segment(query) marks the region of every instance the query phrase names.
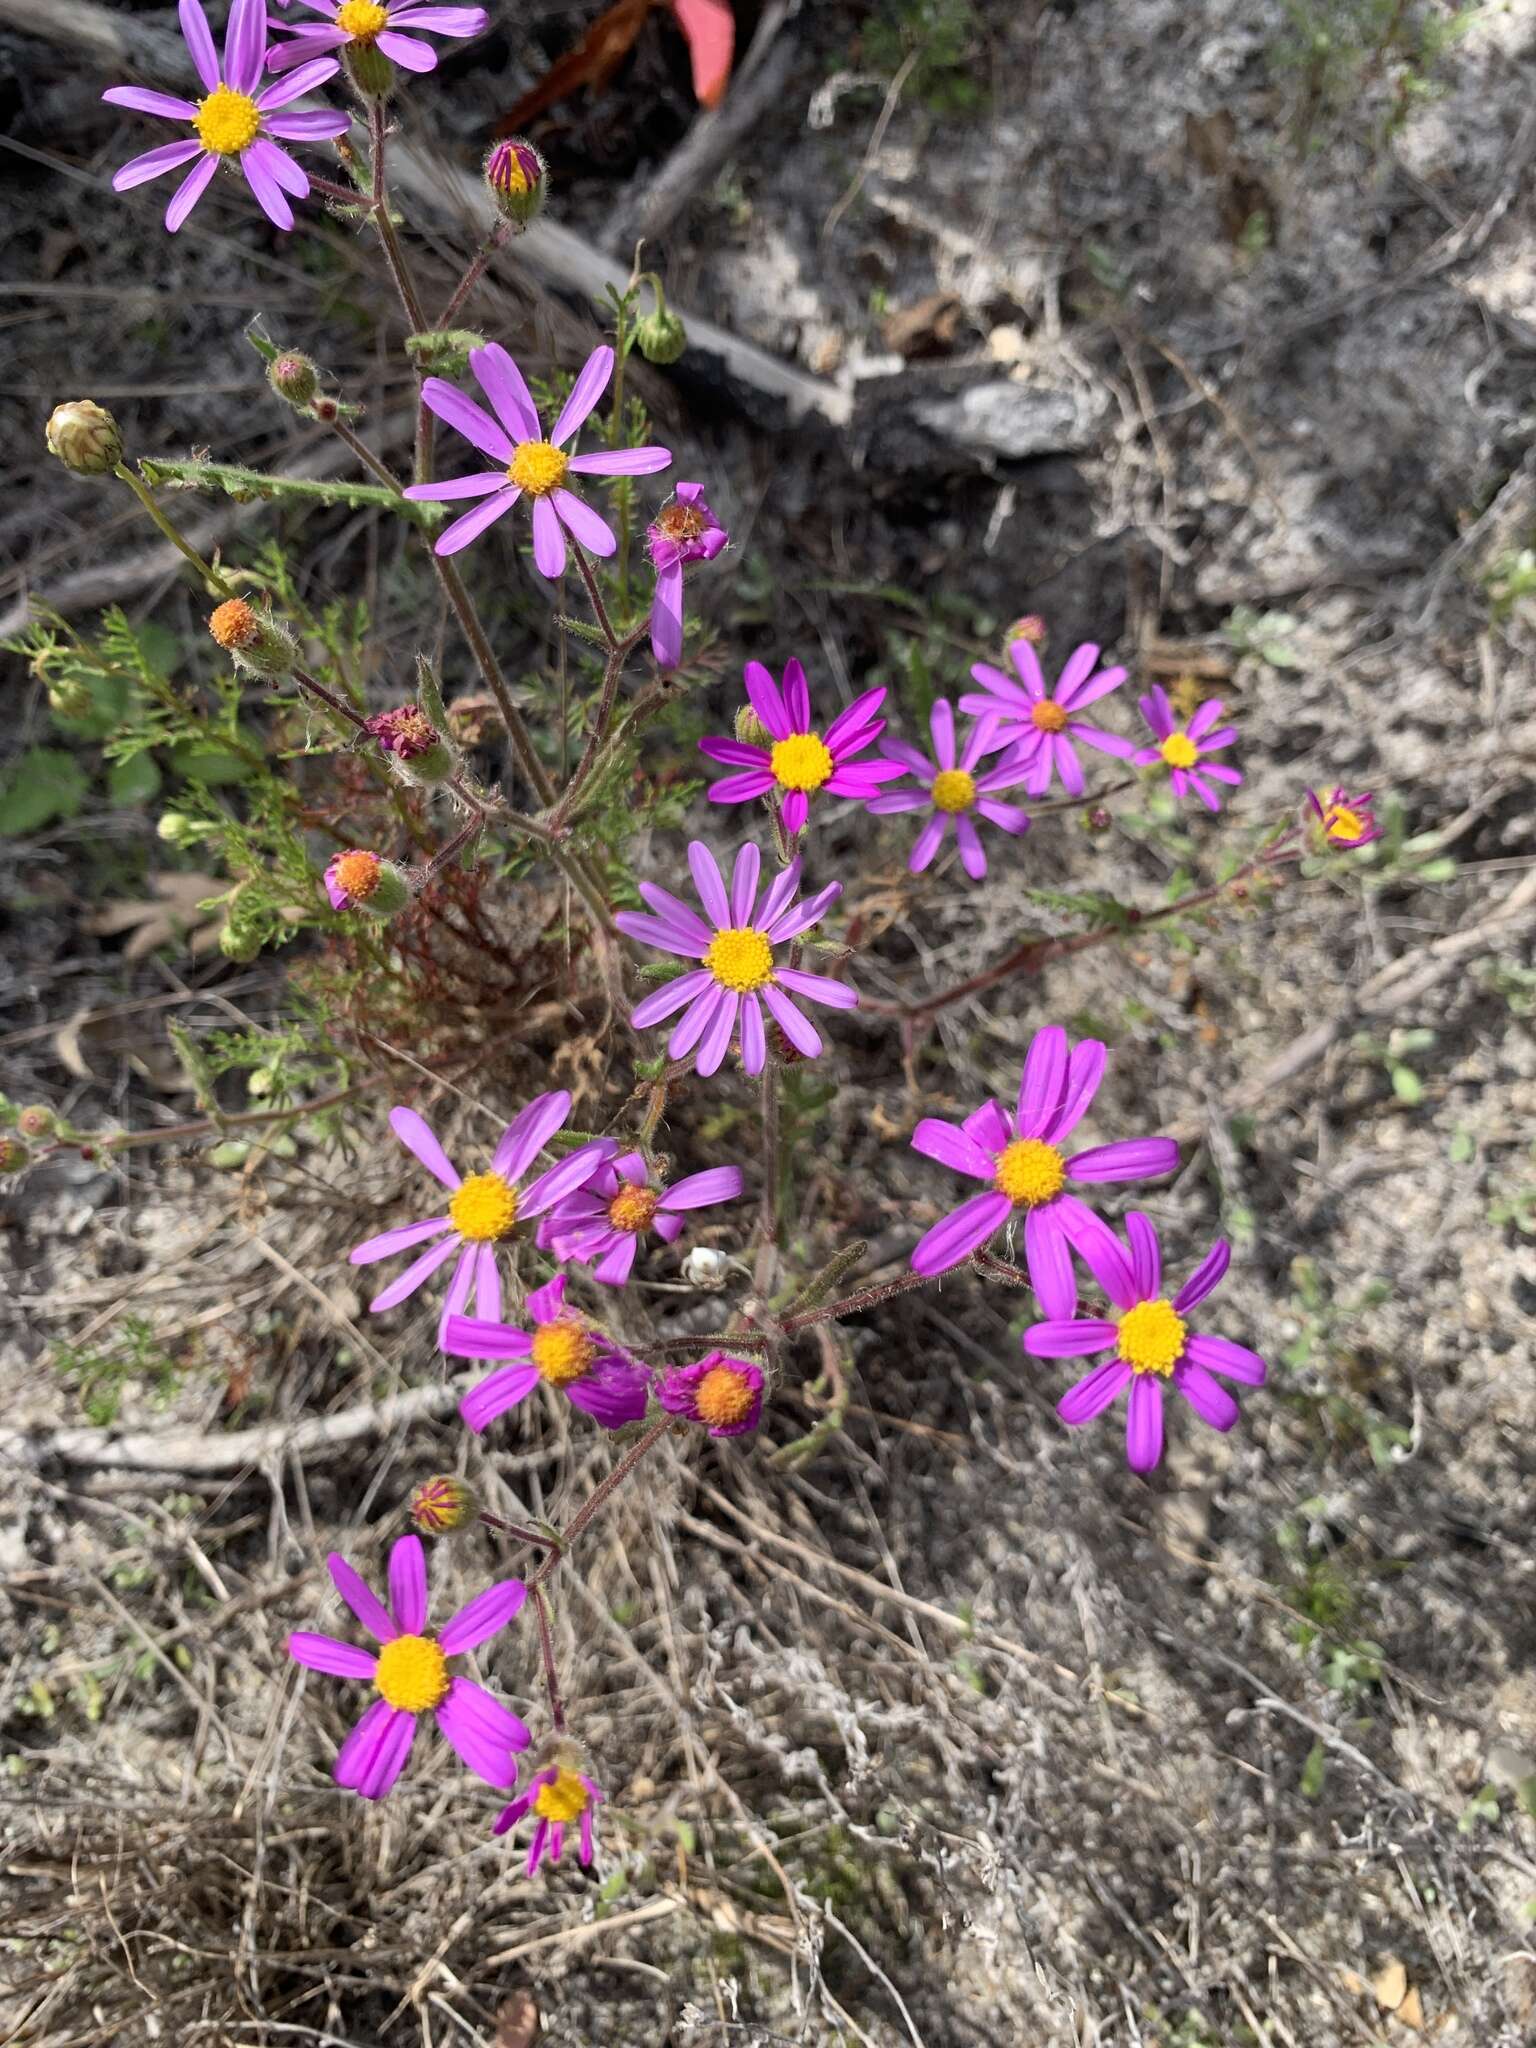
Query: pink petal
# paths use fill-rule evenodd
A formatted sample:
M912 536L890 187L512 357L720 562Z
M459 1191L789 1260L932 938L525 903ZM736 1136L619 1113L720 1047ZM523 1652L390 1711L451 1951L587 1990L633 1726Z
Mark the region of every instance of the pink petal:
M571 1111L572 1099L568 1091L558 1090L534 1098L506 1127L492 1157L491 1170L514 1182L519 1181L539 1152L566 1121Z
M183 165L203 154L201 143L194 139L161 145L124 163L113 175L112 186L115 191L127 191Z
M935 758L942 770L952 770L955 764L954 724L952 707L945 698L937 698L930 709L930 728Z
M624 450L597 450L571 458L568 466L571 473L607 476L653 474L669 466L672 460L671 450L655 445L647 445Z
M462 1241L456 1232L452 1232L431 1247L369 1303L370 1313L383 1313L405 1300L422 1286L426 1280L460 1248Z
M326 1562L333 1584L356 1619L380 1642L393 1641L400 1632L382 1603L348 1562L338 1553L329 1553Z
M442 379L430 376L421 387L422 402L438 417L454 428L475 446L504 464L511 465L515 452L514 444L498 422L480 406Z
M1154 1470L1161 1458L1163 1445L1163 1413L1161 1384L1153 1374L1132 1374L1127 1411L1127 1459L1132 1470L1144 1473Z
M535 567L549 580L557 579L564 572L567 556L567 547L560 519L548 497L536 497L531 502Z
M536 1367L530 1362L505 1366L479 1382L465 1394L459 1405L459 1414L466 1426L477 1432L482 1432L501 1415L524 1399L539 1382L540 1376Z
M421 1634L427 1615L427 1583L424 1550L419 1536L408 1534L398 1539L391 1548L388 1569L391 1612L401 1633L409 1635Z
M1267 1364L1258 1354L1220 1337L1193 1335L1186 1340L1185 1358L1209 1372L1215 1372L1249 1385L1263 1385L1267 1376Z
M665 1191L659 1205L661 1210L685 1211L738 1199L743 1192L743 1176L740 1167L730 1166L704 1170L680 1180Z
M594 350L580 372L549 437L552 443L559 446L578 431L606 390L613 369L614 355L613 349L603 344Z
M377 36L377 47L382 54L401 67L414 73L426 73L437 67L437 53L427 44L386 29Z
M210 93L220 84L220 70L217 50L200 0L179 0L178 16L182 34L203 87Z
M398 1106L391 1110L389 1121L392 1131L414 1156L441 1184L456 1192L461 1185L461 1177L448 1159L440 1143L420 1113L410 1107Z
M687 858L694 884L707 916L715 930L730 928L729 900L724 880L713 854L701 840L689 842Z
M962 814L955 819L957 841L962 866L969 877L974 880L984 879L987 871L985 853L980 841L974 820L970 816Z
M756 992L749 992L744 996L739 1018L740 1039L743 1070L749 1076L760 1075L766 1062L766 1042L760 1001ZM659 1215L655 1225L658 1234L670 1242L681 1230L681 1220Z
M915 1151L970 1177L990 1182L996 1173L996 1161L970 1133L942 1119L927 1118L920 1121L913 1132L911 1144Z
M1110 1321L1084 1318L1060 1321L1046 1321L1034 1324L1024 1332L1023 1347L1032 1356L1051 1358L1087 1355L1112 1348L1118 1339L1118 1326Z
M908 861L909 872L915 874L923 872L931 863L944 836L949 821L946 813L935 811L921 829L910 853Z
M517 1777L516 1753L527 1748L532 1737L520 1718L473 1681L456 1677L436 1713L439 1729L469 1769L484 1781L502 1790L511 1786Z
M434 551L438 556L446 557L457 553L476 539L493 524L513 508L521 494L516 488L508 486L486 496L482 502L450 524L438 538Z
M496 1320L458 1315L451 1318L444 1332L444 1348L451 1356L495 1360L525 1358L531 1349L531 1338L525 1329Z
M349 1255L349 1264L360 1265L373 1263L451 1229L450 1219L444 1216L390 1229L356 1246Z
M109 88L100 97L105 102L152 115L189 122L194 121L198 110L195 103L155 90L126 86ZM200 148L201 143L193 143L191 147Z
M514 440L527 441L540 439L540 423L532 395L515 361L501 344L492 343L470 352L469 366L500 420Z
M722 991L722 996L700 1038L696 1060L698 1074L707 1077L715 1073L723 1062L735 1030L740 1007L740 997L737 991Z
M993 1236L1008 1218L1012 1206L1007 1196L997 1192L989 1192L974 1197L930 1229L919 1241L912 1254L912 1270L925 1275L938 1274L960 1264Z
M1143 1300L1153 1300L1159 1296L1161 1273L1161 1253L1156 1231L1148 1216L1138 1211L1128 1211L1124 1219L1127 1237L1130 1247L1133 1278L1138 1295Z
M669 669L681 662L684 641L683 628L683 597L684 573L679 563L658 570L650 619L650 633L653 656L660 668Z
M729 896L729 905L732 924L737 927L747 927L751 922L761 868L761 855L757 846L748 840L738 850L733 868Z
M646 997L632 1012L631 1023L637 1029L644 1029L671 1016L714 986L713 976L706 970L697 970L678 977Z
M857 991L835 978L783 966L775 971L775 983L808 1000L830 1007L847 1010L859 1007L859 997Z
M1052 1322L1064 1322L1073 1317L1077 1304L1077 1282L1069 1243L1053 1205L1048 1204L1028 1212L1025 1219L1025 1241L1026 1261L1032 1285L1045 1317Z
M253 144L241 155L240 168L252 192L265 214L280 229L291 230L294 225L292 209L270 166L261 159L257 144Z
M175 233L183 225L217 171L219 158L211 154L205 154L203 161L194 165L178 188L167 208L164 223L168 232Z
M293 1632L288 1639L288 1650L294 1660L309 1669L348 1679L373 1680L378 1661L372 1653L327 1635L307 1632Z
M1069 1426L1081 1426L1101 1413L1116 1397L1131 1377L1131 1369L1118 1359L1113 1359L1098 1367L1073 1386L1057 1404L1057 1414Z
M549 500L562 523L578 542L592 554L606 558L617 551L617 540L611 529L599 514L568 490L560 489L552 493Z
M446 1657L461 1654L477 1647L506 1626L520 1611L527 1597L526 1584L517 1580L504 1580L489 1586L458 1611L438 1633L438 1646Z
M1051 1126L1062 1102L1068 1070L1068 1046L1065 1032L1060 1026L1050 1025L1039 1030L1033 1038L1021 1073L1016 1128L1021 1139L1038 1138Z

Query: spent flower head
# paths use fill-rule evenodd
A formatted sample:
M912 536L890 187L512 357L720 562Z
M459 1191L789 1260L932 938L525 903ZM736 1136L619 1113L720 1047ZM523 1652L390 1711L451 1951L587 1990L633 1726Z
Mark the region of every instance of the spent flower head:
M568 1827L578 1828L578 1858L583 1867L591 1865L594 1855L595 1807L605 1799L596 1781L581 1768L580 1756L564 1744L549 1765L534 1774L519 1797L505 1807L494 1822L492 1832L498 1836L506 1833L531 1812L535 1821L524 1871L530 1878L544 1859L552 1865L559 1863Z
M334 62L304 63L258 92L267 54L267 0L231 0L221 62L200 0L179 0L181 31L206 96L196 102L163 92L130 86L109 88L102 97L111 103L192 126L194 137L158 147L122 165L112 179L119 193L176 169L191 166L166 209L165 224L170 233L179 230L223 161L237 164L259 206L278 227L289 230L295 224L289 197L305 198L310 190L307 174L280 145L281 141L320 142L343 136L350 124L347 114L334 110L284 111L334 72Z
M823 1049L820 1035L791 999L792 995L843 1010L858 1007L857 992L840 982L777 962L774 948L788 944L815 924L842 892L842 883L833 881L805 903L795 901L802 867L798 857L776 877L758 902L761 854L750 841L737 852L729 893L714 855L696 840L688 848L689 865L705 918L655 884L641 883L638 889L653 913L617 912L617 927L644 943L703 963L644 998L632 1014L631 1024L640 1030L682 1011L668 1043L668 1057L680 1060L697 1047L696 1070L705 1077L717 1071L739 1027L743 1069L751 1076L761 1072L767 1059L764 1007L798 1051L813 1057Z
M1145 1473L1157 1467L1163 1451L1165 1386L1171 1386L1210 1427L1230 1431L1239 1416L1238 1404L1213 1375L1262 1386L1268 1369L1259 1355L1226 1339L1189 1332L1185 1317L1217 1287L1230 1262L1230 1245L1219 1240L1171 1300L1163 1295L1161 1251L1155 1227L1144 1214L1131 1210L1125 1219L1129 1254L1109 1230L1078 1247L1118 1316L1100 1319L1052 1316L1030 1327L1022 1338L1026 1354L1042 1358L1078 1357L1112 1350L1113 1356L1077 1383L1058 1403L1058 1414L1072 1427L1091 1421L1128 1387L1127 1458L1132 1469Z
M653 656L661 668L675 667L682 658L684 631L683 597L685 564L713 560L727 545L730 537L704 498L702 485L696 482L679 482L671 501L659 511L647 530L647 546L657 576L650 621Z
M1374 791L1352 794L1337 786L1330 795L1308 790L1309 824L1314 845L1319 852L1356 850L1382 837L1382 828L1374 814Z
M426 786L432 786L448 780L454 774L456 765L452 752L423 710L413 702L370 716L364 722L364 728L410 779Z
M410 891L404 877L396 867L369 849L347 849L334 855L325 869L324 883L331 906L336 910L362 910L382 919L392 918L407 906Z
M716 1350L692 1364L671 1368L661 1378L656 1392L660 1406L670 1413L703 1426L713 1438L731 1437L754 1431L760 1419L764 1398L765 1376L760 1366Z
M618 1287L627 1283L642 1239L649 1234L670 1245L683 1233L685 1212L739 1199L744 1183L739 1166L709 1168L668 1185L660 1180L639 1152L629 1152L600 1167L584 1187L557 1205L541 1223L537 1241L561 1259L593 1264L595 1280Z

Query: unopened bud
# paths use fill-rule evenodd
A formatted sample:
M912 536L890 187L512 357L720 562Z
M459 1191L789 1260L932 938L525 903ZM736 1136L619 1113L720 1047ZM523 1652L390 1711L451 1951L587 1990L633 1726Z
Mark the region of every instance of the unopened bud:
M266 676L278 677L290 674L297 658L297 646L290 632L268 614L259 612L243 599L237 598L222 602L209 617L208 629L215 642L232 656L237 665Z
M1085 830L1094 833L1101 833L1110 829L1112 822L1112 815L1106 807L1097 805L1087 809L1083 815L1083 825Z
M56 1121L53 1111L45 1105L32 1105L21 1108L16 1121L17 1129L24 1138L39 1140L52 1136Z
M1047 630L1045 622L1041 616L1032 614L1016 619L1006 632L1006 644L1010 645L1021 640L1038 649L1044 646L1047 638Z
M168 810L158 819L156 828L157 836L164 843L184 848L194 843L202 836L205 829L199 822L187 814Z
M676 362L688 347L686 329L680 317L663 303L637 321L635 329L636 340L643 356L653 364L666 365Z
M335 855L325 869L325 887L332 906L336 910L357 909L385 920L406 907L411 893L398 869L369 849L351 849Z
M260 936L248 928L231 920L227 920L220 930L218 937L219 948L224 957L238 964L248 964L259 955L261 948Z
M94 402L84 399L57 405L46 424L46 442L51 453L76 475L98 476L110 473L123 461L122 435L113 416Z
M425 713L417 705L409 704L372 716L365 721L365 730L377 740L384 751L392 756L409 779L426 786L441 784L454 774L456 766L452 753Z
M522 137L513 137L497 143L486 158L483 169L484 179L502 218L520 232L541 211L547 196L547 165L538 151Z
M16 1138L9 1136L0 1136L0 1174L12 1175L20 1172L29 1164L31 1155L26 1145Z
M318 372L315 364L303 354L293 351L283 351L270 362L267 373L269 385L278 396L297 409L307 408L315 396L318 388Z
M334 398L323 396L317 396L310 408L311 414L316 421L323 424L333 424L340 418L341 408L339 402Z
M450 1475L435 1475L416 1486L410 1497L407 1512L414 1529L424 1534L446 1534L458 1529L473 1519L478 1511L478 1501L474 1492L464 1480Z
M61 718L77 721L89 717L95 708L95 698L87 682L78 675L50 676L46 684L46 695L50 709Z
M738 710L734 719L734 730L737 739L745 744L771 751L774 742L772 736L751 705L747 703Z
M393 93L395 82L395 69L388 57L373 44L351 41L344 45L341 54L349 80L360 97L369 101L385 102ZM375 8L375 14L382 14L382 9Z

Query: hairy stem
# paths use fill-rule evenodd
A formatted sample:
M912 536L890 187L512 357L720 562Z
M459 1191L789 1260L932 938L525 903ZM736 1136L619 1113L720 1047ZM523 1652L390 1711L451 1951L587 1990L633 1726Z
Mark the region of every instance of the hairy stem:
M221 574L201 558L155 501L138 477L122 463L113 470L115 475L129 485L157 528L198 572L207 586L216 591L227 600L238 594Z
M492 258L505 244L511 233L510 225L503 221L498 224L485 239L435 324L438 330L446 329L454 319L485 272Z
M563 1733L565 1726L564 1708L560 1692L546 1601L542 1590L536 1581L530 1585L538 1627L545 1682L553 1728L557 1734Z
M627 1453L593 1491L561 1536L562 1549L568 1549L586 1528L609 1496L616 1490L674 1425L671 1415L663 1415ZM559 1560L559 1556L551 1556L543 1561L529 1584L530 1591L534 1591L548 1579Z
M344 442L362 464L374 474L398 496L403 496L402 487L388 466L369 449L355 433L338 417L329 422L333 432Z
M764 1241L768 1244L776 1244L779 1234L780 1112L779 1069L771 1054L765 1062L761 1077L760 1107L763 1174L764 1179L761 1224Z
M908 1273L894 1280L869 1287L827 1305L809 1309L786 1318L780 1327L787 1336L859 1312L896 1296L929 1284L943 1276Z

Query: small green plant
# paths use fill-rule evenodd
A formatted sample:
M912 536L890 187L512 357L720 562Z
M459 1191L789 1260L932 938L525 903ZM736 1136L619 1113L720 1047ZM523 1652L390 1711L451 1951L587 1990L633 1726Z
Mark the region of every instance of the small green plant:
M1291 643L1300 623L1294 615L1281 611L1257 611L1245 604L1234 608L1222 627L1223 635L1238 654L1255 656L1274 669L1294 669L1302 666L1302 658Z
M1490 615L1495 622L1503 623L1536 600L1536 548L1522 547L1503 552L1492 562L1483 579L1489 601Z
M861 52L865 66L891 80L910 62L905 89L908 96L934 113L950 116L974 111L985 103L985 93L978 81L977 55L982 21L973 0L888 0L861 31Z
M1385 1041L1359 1033L1354 1040L1356 1050L1367 1059L1380 1064L1385 1070L1394 1096L1407 1107L1416 1107L1423 1101L1425 1090L1423 1079L1412 1062L1420 1055L1432 1049L1437 1044L1437 1033L1431 1029L1419 1027L1392 1029Z
M1362 104L1374 100L1380 110L1369 136L1378 151L1399 131L1414 106L1438 89L1437 69L1479 14L1480 0L1449 6L1441 0L1284 0L1284 27L1269 51L1276 70L1293 80L1292 138L1300 151L1317 145L1321 130L1341 119L1359 120Z
M108 1427L117 1420L126 1390L132 1385L141 1386L151 1406L163 1409L175 1396L181 1386L182 1372L164 1350L160 1336L145 1318L128 1315L117 1326L111 1341L99 1347L75 1347L66 1342L56 1344L50 1358L51 1367L75 1387L88 1421L99 1427Z

